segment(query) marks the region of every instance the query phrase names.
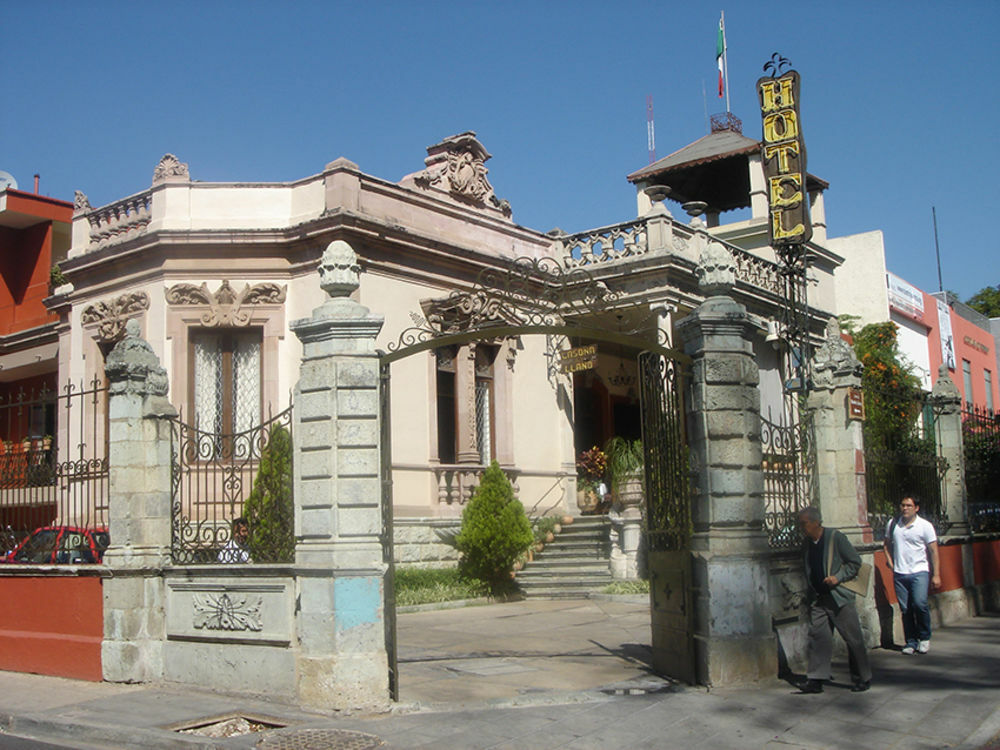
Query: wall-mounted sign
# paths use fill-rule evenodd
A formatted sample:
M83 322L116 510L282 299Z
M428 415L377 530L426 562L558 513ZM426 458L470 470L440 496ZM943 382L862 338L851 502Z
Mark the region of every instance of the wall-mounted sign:
M848 418L852 420L865 421L865 411L862 391L859 388L853 387L848 389L847 394L847 400Z
M582 371L595 368L597 361L597 344L574 348L560 351L560 371L565 374Z
M806 191L806 152L799 109L800 76L795 70L789 70L775 77L779 65L786 65L788 61L780 57L778 66L773 62L766 64L764 70L771 70L772 76L759 79L757 85L763 123L762 160L766 182L770 219L769 223L771 245L776 247L806 243L812 236L808 195Z
M924 313L923 296L921 291L890 272L887 272L888 301L891 307L899 312L912 318L921 319Z
M964 336L963 340L966 345L978 350L985 354L989 354L990 350L988 346L974 339L970 336Z

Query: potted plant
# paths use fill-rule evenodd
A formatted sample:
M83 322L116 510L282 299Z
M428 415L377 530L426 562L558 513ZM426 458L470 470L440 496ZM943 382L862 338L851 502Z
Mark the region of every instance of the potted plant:
M643 470L644 460L642 440L628 440L617 435L608 441L604 449L607 459L607 472L612 491L618 502L625 506L641 505L643 494Z
M603 481L607 466L607 459L604 452L598 446L594 446L589 450L583 451L577 459L577 505L582 513L593 513L598 509L603 500L600 486Z

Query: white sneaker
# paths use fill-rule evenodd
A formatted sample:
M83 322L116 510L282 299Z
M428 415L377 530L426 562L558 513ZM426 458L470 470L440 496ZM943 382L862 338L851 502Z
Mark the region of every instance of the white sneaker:
M920 654L925 654L929 652L929 648L930 644L929 640L921 640L918 645L917 650Z
M905 646L902 650L902 653L906 655L911 655L915 653L915 649L911 646L907 645L909 646Z

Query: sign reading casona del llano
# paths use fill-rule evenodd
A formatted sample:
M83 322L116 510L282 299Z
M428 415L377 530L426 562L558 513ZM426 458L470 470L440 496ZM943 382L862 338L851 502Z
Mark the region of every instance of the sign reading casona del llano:
M785 246L806 243L812 236L806 180L806 151L802 131L799 107L800 77L796 71L790 70L778 76L760 78L757 83L763 123L762 159L767 187L770 221L771 246Z

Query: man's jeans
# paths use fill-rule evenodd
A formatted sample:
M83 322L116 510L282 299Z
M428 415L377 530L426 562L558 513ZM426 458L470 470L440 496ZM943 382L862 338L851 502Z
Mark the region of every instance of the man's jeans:
M894 573L894 586L901 613L906 645L916 649L919 641L931 639L931 622L928 604L929 572L920 572L911 574Z

